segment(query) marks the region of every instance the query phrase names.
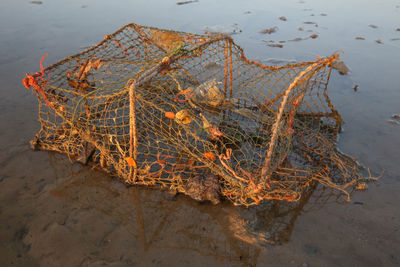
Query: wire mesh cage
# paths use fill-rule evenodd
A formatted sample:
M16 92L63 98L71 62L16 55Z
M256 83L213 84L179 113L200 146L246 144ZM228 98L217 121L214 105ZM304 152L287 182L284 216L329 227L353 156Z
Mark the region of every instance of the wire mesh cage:
M199 35L128 24L110 36L106 35L102 42L80 53L62 60L44 69L41 61L41 72L25 76L23 83L38 95L41 129L31 143L33 148L60 152L84 164L91 164L121 179L128 184L155 186L187 194L196 200L210 200L217 204L222 197L230 199L234 204L248 206L258 204L265 199L298 201L303 191L314 181L339 190L348 195L348 190L362 182L361 168L355 160L339 152L335 147L342 119L329 100L327 89L332 63L338 58L337 54L310 62L305 62L282 66L267 66L246 58L242 49L227 35Z

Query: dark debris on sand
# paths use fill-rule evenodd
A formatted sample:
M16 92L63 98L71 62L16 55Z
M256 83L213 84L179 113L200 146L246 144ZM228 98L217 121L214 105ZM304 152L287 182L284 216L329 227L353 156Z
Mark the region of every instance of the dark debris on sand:
M278 48L283 48L283 45L281 40L279 43L277 43L274 41L263 41L266 42L269 47Z
M189 1L183 1L175 3L178 5L183 5L192 3L199 2L199 0L191 0Z
M273 27L261 30L260 33L265 34L271 34L277 31L278 29L279 28L275 26Z
M298 37L295 38L287 41L297 42L298 41L304 40L302 38Z

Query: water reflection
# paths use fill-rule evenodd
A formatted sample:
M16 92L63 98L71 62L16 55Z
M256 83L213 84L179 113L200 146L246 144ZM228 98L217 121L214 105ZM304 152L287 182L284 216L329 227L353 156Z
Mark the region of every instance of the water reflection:
M302 213L321 207L328 202L343 200L337 192L319 188L315 185L309 187L298 203L289 203L281 201L267 201L257 207L245 208L232 206L228 201L216 206L208 203L199 203L181 195L174 197L167 192L141 187L125 187L122 183L103 174L77 164L66 164L65 158L61 155L49 153L49 160L57 180L57 184L50 194L68 200L84 208L91 208L109 216L128 231L141 245L144 251L156 249L168 249L184 251L192 251L204 256L211 256L221 261L238 262L250 265L256 264L262 246L283 244L289 241L297 219Z

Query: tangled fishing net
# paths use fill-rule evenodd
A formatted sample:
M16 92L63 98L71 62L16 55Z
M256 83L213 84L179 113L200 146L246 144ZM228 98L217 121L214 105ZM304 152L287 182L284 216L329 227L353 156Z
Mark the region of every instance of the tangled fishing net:
M234 204L247 206L256 204L265 199L298 201L303 191L316 181L326 186L340 190L348 196L352 188L363 185L362 169L355 160L339 152L335 147L342 120L328 98L327 89L332 63L339 57L335 55L313 61L281 66L267 66L247 59L242 49L227 35L199 35L128 24L95 46L43 69L41 61L41 72L26 76L22 83L38 95L41 129L31 143L33 148L60 152L84 164L90 164L120 178L127 184L155 186L187 194L196 199L218 202L221 196L230 199Z

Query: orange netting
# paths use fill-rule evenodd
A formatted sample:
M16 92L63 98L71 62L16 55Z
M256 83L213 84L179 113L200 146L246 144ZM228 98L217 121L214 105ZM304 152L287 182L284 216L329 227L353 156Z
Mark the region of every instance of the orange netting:
M227 35L199 35L128 24L92 48L43 69L41 60L41 72L26 77L23 81L25 86L34 90L38 97L41 129L32 142L34 148L61 152L85 164L90 163L124 180L127 184L155 185L187 194L196 199L218 201L221 195L240 205L254 205L265 199L296 201L313 180L342 191L349 196L347 190L363 181L359 166L355 160L339 152L335 147L342 120L328 98L327 89L332 62L339 58L337 54L313 61L281 66L266 66L247 59L241 48Z

